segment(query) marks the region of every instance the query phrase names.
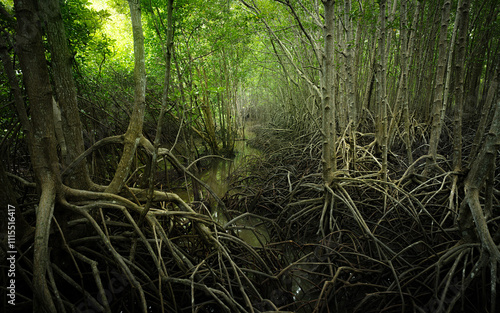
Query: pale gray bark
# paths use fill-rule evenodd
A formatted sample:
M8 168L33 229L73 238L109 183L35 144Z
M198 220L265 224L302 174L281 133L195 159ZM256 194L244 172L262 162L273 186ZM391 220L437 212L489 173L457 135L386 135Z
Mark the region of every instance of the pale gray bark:
M497 262L500 261L500 252L492 237L487 225L487 220L481 205L479 193L483 187L486 180L490 172L495 171L495 159L497 155L497 151L500 146L500 101L497 101L494 107L494 113L493 120L483 146L477 157L473 161L470 171L466 179L464 188L465 190L465 200L467 205L461 206L459 224L463 232L468 232L472 222L475 226L474 230L478 233L479 238L483 246Z
M385 182L387 179L387 165L388 143L388 117L387 106L388 108L387 99L387 62L385 44L386 46L386 0L381 0L379 3L380 17L379 15L380 30L378 48L378 64L377 75L378 79L377 90L377 108L379 115L376 126L377 130L377 140L382 152L382 178Z
M431 135L429 145L429 157L426 164L425 173L428 173L437 166L436 162L438 145L442 127L443 126L442 119L442 113L445 104L444 97L446 66L447 65L448 55L446 51L447 33L450 17L450 10L451 4L449 0L445 0L441 12L441 20L438 47L438 59L436 77L434 87L434 99L432 109L432 116Z
M335 73L334 64L334 40L335 18L335 1L331 0L323 0L323 4L325 9L325 16L324 37L325 45L323 59L323 80L322 93L323 113L322 117L323 147L322 155L323 177L323 181L328 187L333 179L333 173L337 171L337 164L335 152L336 134L335 106L334 89L334 77Z
M135 152L139 144L142 134L145 109L145 97L146 79L145 62L144 37L142 27L140 2L137 0L129 0L129 4L130 10L134 41L134 104L129 125L124 138L124 149L114 177L105 191L109 193L118 193L122 188L130 171Z
M344 16L345 38L344 50L345 58L345 65L346 80L345 84L347 105L349 116L350 121L354 127L357 123L358 116L357 107L355 103L356 99L354 89L354 84L355 72L354 63L356 51L356 47L353 41L354 37L353 32L353 25L351 15L351 0L345 0L344 5Z

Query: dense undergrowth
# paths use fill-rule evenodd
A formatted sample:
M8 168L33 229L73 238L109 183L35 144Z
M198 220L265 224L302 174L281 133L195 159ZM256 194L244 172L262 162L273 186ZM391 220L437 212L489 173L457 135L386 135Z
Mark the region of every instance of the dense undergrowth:
M230 189L219 204L205 191L191 203L170 196L153 207L144 219L141 215L145 194L144 168L149 156L139 149L125 191L114 201L103 199L96 193L81 200L78 192L69 192L69 198L78 205L57 206L50 237L50 290L60 312L263 312L270 311L319 312L488 312L492 302L492 275L487 266L489 255L482 248L478 238L462 236L457 225L459 208L464 205L464 181L468 172L454 173L449 163L452 139L447 126L441 135L438 165L445 171L432 175L423 175L429 128L413 120L413 165L406 158L406 148L398 136L394 137L388 160L388 181L384 182L381 175L381 155L372 130L364 124L357 127L362 131L340 133L336 144L338 168L332 190L334 201L325 203L325 190L321 174L321 132L291 115L279 115L269 119L275 122L257 125L257 119L252 121L254 137L246 144L261 151L261 155L249 158L232 175ZM9 160L11 178L20 209L28 223L34 225L37 197L26 149L23 144L9 145L16 159ZM21 301L16 307L17 312L24 312L33 305L31 288L32 258L31 233L17 243L20 254L16 267L21 277L16 290ZM107 185L122 152L118 145L108 145L96 150L88 159L95 183ZM193 189L191 179L168 159L160 159L156 179L156 190L172 191L177 183ZM93 115L103 114L98 100L82 100L89 114L83 117L88 128L84 132L87 148L111 134ZM162 140L187 167L188 143L175 141L180 123L170 116ZM477 120L464 124L464 168L469 168L469 154ZM494 211L488 225L496 243L500 240L498 220L498 203L494 202ZM242 231L255 232L259 245L243 240ZM145 122L146 137L156 121L152 112ZM226 215L224 221L212 217L215 205ZM197 158L206 156L208 149L200 146L193 154ZM208 158L196 163L201 169L210 165ZM493 182L495 191L500 189L498 172ZM455 176L458 188L452 192L452 183ZM113 132L121 132L119 124Z
M321 147L320 133L267 124L254 126L255 137L246 143L262 151L262 155L248 158L245 165L233 173L231 188L222 199L227 223L218 222L211 214L213 206L221 205L206 197L188 204L178 198L171 198L153 208L143 220L139 204L145 196L140 189L127 188L127 204L117 197L116 202L102 201L95 194L97 204L79 200L79 192L69 193L71 199L87 210L68 205L73 211L56 210L50 241L51 264L49 276L51 291L61 312L135 312L259 312L272 311L309 312L487 312L492 305L491 276L497 274L487 270L488 257L477 238L462 236L457 226L458 210L464 201L463 184L466 173L459 174L457 192L453 194L451 188L454 173L445 160L440 163L445 172L429 177L421 175L425 161L418 159L419 148L426 143L416 139L413 149L416 162L411 168L395 140L389 160L389 179L385 183L380 176L380 158L372 134L356 132L356 138L340 136L337 144L338 172L331 191L335 196L331 206L325 206L325 192L320 172ZM21 254L17 264L22 279L17 288L18 297L24 300L15 307L19 313L32 305L30 285L32 248L28 242L18 247ZM36 195L34 186L15 179L15 191L23 194L20 206L27 221L33 223ZM256 232L261 244L252 244L240 238L242 229ZM491 218L488 225L497 242L500 236L498 219ZM494 179L494 189L499 190L499 176ZM252 218L253 223L238 223ZM70 220L59 226L58 220ZM446 143L441 152L446 155ZM494 203L495 214L499 203Z
M265 248L281 254L281 263L276 275L286 282L280 286L280 291L286 293L290 300L284 307L293 311L312 312L483 312L490 310L492 273L482 268L488 257L476 239L462 237L456 224L459 206L464 204L463 186L464 172L459 175L458 191L454 196L451 190L453 172L445 160L440 165L446 172L430 177L419 175L426 161L418 161L419 146L426 144L416 140L414 151L417 160L410 173L404 151L391 150L388 182L384 183L380 176L380 160L377 156L373 136L357 133L354 147L352 138L340 136L337 153L340 171L332 188L335 198L332 209L324 206L324 193L319 168L321 154L319 133L313 132L302 136L289 129L273 128L269 126L254 129L258 136L249 143L264 150L268 158L249 163L251 176L243 176L234 184L237 191L230 198L230 208L264 217L273 238ZM497 220L489 221L490 230L499 236ZM444 143L440 152L446 155L447 147ZM495 180L495 189L499 184L498 175ZM463 136L472 140L473 136Z

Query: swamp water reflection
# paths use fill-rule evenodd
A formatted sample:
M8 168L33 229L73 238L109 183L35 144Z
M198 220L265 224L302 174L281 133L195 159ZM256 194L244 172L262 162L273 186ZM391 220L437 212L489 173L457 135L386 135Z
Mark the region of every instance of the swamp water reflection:
M246 140L237 140L234 147L235 157L231 159L227 159L213 158L212 162L200 173L199 178L206 183L221 199L228 192L230 193L235 191L230 190L231 176L237 171L244 170L249 158L256 157L262 157L262 152L248 145ZM244 212L229 214L219 207L216 202L212 198L211 205L212 209L211 214L214 220L226 229L231 230L238 234L241 239L248 244L257 248L262 247L270 242L270 237L263 219L255 215L248 212ZM308 270L312 263L303 260L299 261L290 268L290 278L293 277L287 285L295 300L303 299L308 300L307 294L309 290L313 288L315 284L311 281L318 277L309 277ZM190 203L193 199L192 189L189 189L190 195L185 188L174 191L186 201ZM297 256L284 251L284 257L292 262ZM248 129L245 134L247 139L252 139L256 135ZM304 252L299 255L301 259L307 257L306 253ZM204 189L203 194L209 194Z
M230 179L234 172L242 169L247 161L248 157L260 157L262 153L258 150L247 145L247 140L237 140L234 147L235 155L233 159L224 159L214 158L208 167L202 171L199 177L205 183L221 198L228 192L231 193L230 186ZM243 241L254 247L261 247L269 241L269 236L263 221L258 217L252 214L242 212L240 216L231 215L229 219L224 209L219 207L215 201L211 201L212 211L211 213L214 220L226 229L235 231ZM184 200L190 202L193 198L192 192L187 193L186 189L174 191ZM247 129L245 138L250 139L256 135Z

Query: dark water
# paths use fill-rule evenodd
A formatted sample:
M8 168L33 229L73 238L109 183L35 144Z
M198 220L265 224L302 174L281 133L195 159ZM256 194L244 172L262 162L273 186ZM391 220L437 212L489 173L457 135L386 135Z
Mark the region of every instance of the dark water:
M256 135L251 131L251 127L247 126L241 140L237 140L234 147L235 155L233 159L226 159L214 158L210 164L200 175L200 179L204 182L221 198L227 193L230 188L230 179L234 171L241 171L249 157L261 157L261 151L251 147L247 143L247 139L252 139ZM260 247L270 240L265 227L260 219L250 214L246 214L228 225L228 219L223 209L214 202L212 205L212 215L213 219L226 228L234 230L242 240L255 247ZM193 198L191 191L184 189L175 192L182 198L189 203ZM234 220L235 216L231 216L231 220Z

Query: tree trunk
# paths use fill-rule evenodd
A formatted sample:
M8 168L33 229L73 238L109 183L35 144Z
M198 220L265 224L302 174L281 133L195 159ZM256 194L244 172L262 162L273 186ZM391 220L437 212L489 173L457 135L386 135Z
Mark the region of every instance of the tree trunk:
M404 112L405 132L405 140L407 152L408 164L412 165L413 161L412 146L412 141L410 135L410 106L409 102L410 90L409 83L410 79L410 73L409 69L414 59L415 53L413 52L414 48L415 36L416 30L415 30L418 20L419 15L421 11L422 1L417 1L417 6L415 10L414 15L411 26L414 30L410 34L406 48L406 57L410 57L406 62L405 60L406 75L403 75L404 82L403 89L403 108ZM405 9L407 7L405 1Z
M481 111L479 124L476 131L472 145L471 151L469 155L469 159L472 160L476 158L477 154L485 133L488 121L489 113L493 104L494 99L497 92L498 86L500 79L500 63L497 63L496 70L495 69L496 74L490 84L485 102ZM500 61L500 54L497 58L498 61Z
M37 182L37 186L40 194L39 206L36 212L36 223L33 266L33 287L35 299L34 311L57 312L51 297L46 279L47 272L50 260L48 245L50 226L55 204L57 191L61 186L58 158L56 152L56 141L54 131L54 123L52 111L52 94L48 71L46 65L45 55L40 28L40 20L36 10L36 2L28 1L15 1L15 8L17 20L17 45L20 63L28 96L30 100L30 112L32 117L31 126L33 133L32 151L31 159Z
M67 45L67 39L60 9L60 5L58 0L41 0L39 7L44 15L52 61L54 85L57 101L61 110L62 120L62 127L67 151L67 155L63 155L62 161L64 168L68 165L84 152L84 147L82 133L82 129L77 102L77 93L73 78L72 69L72 58ZM65 179L65 183L69 186L81 189L90 189L91 183L88 170L85 159L72 172L70 176Z
M155 139L154 142L154 148L151 159L150 171L148 181L148 197L146 205L141 217L141 223L150 208L152 203L154 191L154 181L156 169L158 153L162 132L163 119L168 103L168 94L170 85L172 52L173 52L173 25L172 21L173 5L173 0L168 0L167 5L167 32L165 58L166 64L165 68L164 85L162 97L162 105L158 119Z
M349 114L350 122L352 123L352 127L356 127L358 118L357 107L355 101L356 99L354 89L354 79L355 75L354 70L355 48L356 48L352 41L353 41L353 29L351 14L351 0L345 0L344 7L345 12L344 13L344 23L346 30L346 37L345 35L346 44L344 45L346 58L345 64L346 80L346 93L347 105Z
M434 91L434 100L432 110L432 119L431 134L429 146L429 157L426 164L425 173L430 173L431 170L436 167L437 150L442 127L443 125L441 116L444 104L445 103L443 98L444 92L445 75L448 56L446 52L446 43L447 33L450 17L450 10L451 4L449 0L445 0L442 8L441 25L438 46L438 59L437 68Z
M201 70L203 76L201 76L200 70L197 68L199 78L203 80L203 94L201 98L201 109L203 113L203 118L207 135L209 139L209 144L211 148L213 154L218 154L219 149L216 135L215 130L215 124L211 107L209 102L208 79L206 73L204 69Z
M459 226L462 234L466 235L472 231L476 232L483 247L489 252L492 259L500 260L500 252L492 238L488 228L487 221L480 202L480 192L490 172L495 171L495 160L500 143L500 102L498 99L494 107L493 119L482 149L472 163L471 168L465 182L465 203L461 206L459 218ZM476 225L473 229L471 225Z
M408 41L407 4L407 0L402 0L401 7L401 49L402 53L401 58L401 80L398 89L398 94L396 98L397 104L395 108L395 112L399 108L403 108L405 131L404 143L406 144L408 164L413 163L412 159L411 142L409 134L410 125L409 121L408 98L407 99L408 91L408 70L410 62L408 59L410 52L409 48L410 44ZM418 15L418 6L417 8L416 13Z
M334 77L335 73L334 68L334 37L335 17L334 13L335 1L331 0L323 0L323 4L325 9L325 21L324 34L325 48L323 58L323 82L322 91L323 113L322 119L323 143L322 155L323 177L323 182L328 186L332 183L334 173L337 171L336 150L335 146L336 142L336 125L335 114L334 81Z
M145 62L144 39L142 28L140 2L137 0L129 0L134 42L134 104L131 117L128 128L124 136L124 147L123 152L114 177L112 181L106 189L107 193L117 193L121 190L130 171L135 153L140 141L142 133L145 109L145 99L146 79Z
M23 131L27 139L27 145L31 155L33 138L32 137L31 125L26 111L24 102L17 78L9 55L7 49L4 36L0 36L0 58L3 64L4 70L8 78L10 87L14 95L14 102ZM7 216L9 204L15 207L16 226L16 234L18 245L23 239L25 234L27 234L32 231L31 227L24 218L18 207L16 198L14 196L13 190L6 174L3 162L0 165L0 187L0 211L2 214L0 224L0 229L7 230Z
M377 133L377 140L382 152L382 177L383 181L387 181L387 173L388 133L387 92L387 64L385 44L386 44L386 0L382 0L379 2L380 10L380 29L378 49L378 61L379 63L377 72L378 76L377 96L377 108L379 118L376 125Z
M449 47L450 47L448 53L446 69L446 77L444 86L443 99L443 103L441 107L440 118L440 124L444 124L444 117L448 104L448 99L451 77L451 72L454 48L455 44L458 26L460 22L460 14L461 0L459 0L458 5L457 12L455 18L454 26L452 36Z
M432 97L432 90L434 67L429 65L434 64L434 56L435 36L427 34L429 33L426 29L432 23L430 34L435 34L439 28L440 16L438 13L439 1L431 2L424 1L422 9L422 21L418 24L423 26L419 33L419 34L423 35L416 46L420 48L418 61L418 69L415 70L416 84L414 98L412 102L418 117L425 119L426 121L430 111L429 107ZM435 13L431 15L426 19L425 11L432 11L435 10Z
M454 124L453 149L453 171L461 171L462 153L462 121L464 97L464 68L465 64L466 48L468 28L470 1L468 0L464 0L462 4L458 9L457 14L460 14L460 20L458 40L458 48L456 52L455 75L455 96L454 119L453 126Z
M14 97L14 102L19 119L22 125L23 132L26 134L27 144L31 156L33 154L32 151L33 134L31 125L25 105L23 97L12 61L10 57L7 49L6 38L2 35L0 38L0 57L2 61L4 70L7 77L9 81L9 85Z
M367 72L366 89L363 98L362 106L360 111L363 112L364 108L369 112L370 102L372 97L374 86L375 81L376 65L376 50L377 52L376 44L376 40L373 40L370 59L367 65L369 69ZM375 37L377 39L379 30L377 30Z

